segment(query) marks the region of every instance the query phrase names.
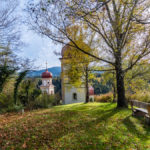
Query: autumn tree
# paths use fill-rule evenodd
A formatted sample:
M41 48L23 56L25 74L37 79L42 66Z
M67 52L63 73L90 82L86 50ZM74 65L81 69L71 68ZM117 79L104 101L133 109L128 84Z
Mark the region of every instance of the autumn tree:
M148 59L150 52L150 31L149 18L150 20L149 11L149 0L100 0L102 1L92 0L81 1L75 0L52 0L54 1L46 0L41 0L38 4L30 3L27 9L28 13L30 17L29 23L31 28L37 32L46 36L52 40L61 43L66 44L71 41L71 47L75 47L77 50L94 58L100 61L98 62L104 65L108 64L114 68L116 77L117 93L117 107L127 107L127 102L125 96L125 89L124 82L125 74L135 66L140 64L143 59ZM92 48L97 48L99 52L97 56L85 50L67 33L67 28L73 25L79 25L85 29L89 33L84 40L85 44L90 37L92 32L96 32L95 37L92 37L97 40L92 44Z
M63 53L63 57L65 60L63 61L67 67L64 72L64 78L65 76L69 79L67 81L68 83L77 87L82 85L85 87L86 91L86 103L89 102L89 82L92 77L94 77L92 73L93 63L97 61L88 55L85 55L85 54L79 51L74 47L68 46L72 44L71 42L66 45L66 49ZM77 26L73 26L66 29L69 31L67 31L74 41L87 52L94 53L96 54L96 50L91 48L92 40L93 42L94 33L88 41L88 44L84 43L84 38L86 37L87 33L86 31L83 31L83 29L76 25Z
M129 94L133 94L140 91L149 91L150 83L150 65L148 61L147 63L143 63L145 64L135 66L132 70L128 71L128 72L125 77L125 87L128 93Z
M17 104L17 100L18 90L19 86L25 77L26 77L28 70L23 70L25 71L20 72L17 78L16 77L16 81L14 85L14 103ZM28 85L27 87L31 86L30 85L30 81Z
M89 55L84 55L84 54L80 52L79 53L77 49L72 47L68 47L67 51L66 51L65 55L68 55L68 59L64 61L67 65L67 68L64 73L64 76L67 76L68 80L67 82L72 85L76 86L80 86L83 85L85 87L86 91L86 103L89 102L89 81L92 77L93 76L91 68L93 67L90 65L91 57L87 56ZM80 41L79 41L76 43L80 42L79 46L81 43L83 48L84 46L85 50L90 50L90 48L86 45ZM86 47L88 48L85 48Z

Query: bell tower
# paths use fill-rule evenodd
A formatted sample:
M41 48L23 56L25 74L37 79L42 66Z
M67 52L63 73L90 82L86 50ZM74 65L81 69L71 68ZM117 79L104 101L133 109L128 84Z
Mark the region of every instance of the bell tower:
M52 83L52 73L48 71L47 66L47 61L46 63L46 71L42 73L42 86L41 84L40 88L42 92L42 93L46 93L50 95L53 95L54 93L54 85Z

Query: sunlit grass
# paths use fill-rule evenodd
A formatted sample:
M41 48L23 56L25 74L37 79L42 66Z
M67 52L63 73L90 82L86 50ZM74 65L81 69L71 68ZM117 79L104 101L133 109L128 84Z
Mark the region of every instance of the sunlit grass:
M61 106L57 106L50 109L47 109L30 112L25 113L23 116L19 115L13 115L9 117L4 122L5 116L0 116L0 147L3 149L39 149L44 150L48 149L57 150L88 150L107 150L105 149L124 150L133 149L146 150L150 149L150 127L146 126L143 118L135 118L131 116L131 109L116 109L116 104L106 103L93 103L85 104L79 103L81 104L74 104Z

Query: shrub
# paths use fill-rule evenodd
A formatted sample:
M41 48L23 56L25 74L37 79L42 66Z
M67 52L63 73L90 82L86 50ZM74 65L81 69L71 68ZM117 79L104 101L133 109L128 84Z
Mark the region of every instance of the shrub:
M136 100L144 102L150 103L150 92L148 91L139 91L131 95L128 95L126 96L128 100Z
M55 100L55 96L53 95L41 94L34 102L30 102L30 105L33 105L33 108L48 108L52 106Z
M13 104L12 106L7 106L9 107L5 110L8 112L22 112L20 111L24 108L23 105L19 104L21 105L17 105Z
M14 105L13 96L13 94L8 94L4 93L6 94L2 93L0 95L0 113L11 112L18 112L24 107L20 104L18 105Z
M13 108L13 98L11 94L7 95L3 93L1 93L0 96L0 112L3 113L8 111L8 108L9 110L12 106Z
M113 94L111 93L106 93L108 94L96 95L94 98L96 102L112 102L113 96Z

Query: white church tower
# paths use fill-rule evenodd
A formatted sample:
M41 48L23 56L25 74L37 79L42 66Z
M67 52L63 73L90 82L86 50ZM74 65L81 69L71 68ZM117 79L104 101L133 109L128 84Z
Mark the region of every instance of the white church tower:
M54 93L54 85L52 83L52 73L49 72L47 68L46 67L46 71L42 73L42 85L40 87L41 91L43 92L41 93L48 93L46 94L53 95Z
M61 64L61 78L62 94L62 100L63 104L69 104L76 103L85 102L86 98L86 91L85 84L79 85L81 86L76 87L72 85L68 82L69 80L69 78L65 74L65 70L69 69L68 68L68 66L67 59L71 56L71 52L67 52L69 51L69 46L67 45L65 46L64 46L61 52L61 54L62 58L60 58ZM91 85L89 88L89 99L92 101L94 101L94 89Z

